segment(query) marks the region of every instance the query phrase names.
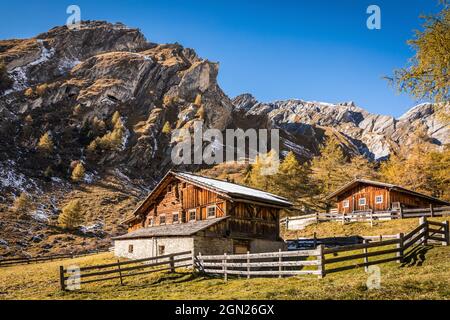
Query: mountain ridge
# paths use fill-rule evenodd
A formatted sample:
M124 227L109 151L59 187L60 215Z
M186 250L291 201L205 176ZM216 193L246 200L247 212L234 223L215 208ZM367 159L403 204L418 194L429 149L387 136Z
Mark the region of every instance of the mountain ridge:
M170 155L175 142L170 133L177 129L193 129L194 121L202 121L205 129L280 129L282 156L292 150L303 162L317 155L328 135L337 135L347 154L363 154L372 159L382 159L401 145L408 145L415 130L423 125L436 148L449 142L449 128L438 121L433 105L423 105L401 120L386 116L371 114L353 103L332 104L299 100L284 100L267 103L258 102L252 95L241 95L232 99L226 95L217 83L218 64L198 56L195 51L177 44L158 44L147 41L144 35L137 29L101 21L84 21L79 31L73 31L64 26L54 28L31 39L0 40L0 60L5 63L8 75L13 79L12 86L0 94L0 255L42 254L52 250L67 251L108 244L110 237L124 231L119 223L173 165ZM55 225L61 207L73 198L81 199L86 220L84 230L99 230L95 233L68 233ZM29 193L33 203L27 216L19 216L10 209L14 200L22 192ZM72 167L81 162L87 171L83 182L71 181ZM53 143L47 154L39 150L39 141L46 133ZM120 116L120 133L116 132L116 124L112 120L117 112ZM177 169L195 171L204 167L184 165ZM99 143L115 138L114 144ZM171 128L169 134L163 130L166 124Z

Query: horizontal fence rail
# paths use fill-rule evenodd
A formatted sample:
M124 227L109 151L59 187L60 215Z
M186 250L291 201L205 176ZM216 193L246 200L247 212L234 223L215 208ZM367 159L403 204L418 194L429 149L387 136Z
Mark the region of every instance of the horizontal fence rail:
M40 256L24 258L18 258L0 259L0 267L13 266L15 265L26 264L45 262L56 260L67 259L71 259L105 252L109 252L109 249L105 249L103 250L95 250L87 252L81 253L55 254L57 255Z
M388 220L409 218L428 217L436 217L450 215L450 206L436 207L431 206L428 208L406 209L404 208L394 209L386 211L372 211L374 210L357 211L349 213L317 213L291 217L287 217L280 219L280 224L288 230L294 230L301 229L306 226L314 223L331 221L344 223L353 222L368 222Z
M211 255L204 256L200 254L195 257L195 270L207 274L220 274L227 280L228 275L253 276L290 276L311 274L322 277L328 274L363 267L367 270L368 266L394 261L401 263L413 253L413 247L422 244L427 244L431 241L446 245L450 244L449 226L448 221L443 223L428 221L423 216L419 221L419 226L406 234L402 234L371 237L363 237L363 243L325 248L323 243L311 250L285 251L262 253Z
M322 276L321 261L323 247L320 247L314 250L292 251L282 251L266 253L258 253L236 254L230 255L226 254L222 255L201 255L201 252L195 259L195 269L201 273L212 274L223 274L225 281L229 275L240 275L249 278L252 276L287 276L307 274L313 274Z
M79 285L116 279L120 279L120 284L124 285L123 279L129 277L165 271L175 272L175 268L186 267L192 267L193 259L191 251L182 252L135 260L119 261L112 263L83 267L75 269L66 269L60 265L60 286L63 291L67 290L69 286L75 284Z

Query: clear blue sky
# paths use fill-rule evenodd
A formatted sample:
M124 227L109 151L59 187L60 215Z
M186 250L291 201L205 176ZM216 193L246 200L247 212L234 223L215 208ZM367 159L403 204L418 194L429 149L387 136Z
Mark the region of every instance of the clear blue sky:
M397 94L381 77L392 74L393 69L404 66L412 53L406 42L420 25L419 14L438 12L437 0L323 0L307 1L229 0L191 1L187 0L105 1L58 0L50 1L3 1L0 17L0 39L31 37L54 26L64 24L67 18L66 9L69 4L80 5L83 20L106 20L140 28L149 41L161 43L178 42L187 47L194 48L201 57L220 62L219 84L230 97L249 91L260 101L268 101L291 98L331 102L353 101L372 112L399 116L417 102L408 96ZM382 30L370 30L366 28L366 8L373 3L381 7Z

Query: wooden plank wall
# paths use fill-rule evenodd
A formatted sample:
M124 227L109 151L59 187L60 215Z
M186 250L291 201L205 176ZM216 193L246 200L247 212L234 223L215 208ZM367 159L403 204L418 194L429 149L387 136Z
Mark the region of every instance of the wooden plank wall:
M360 184L354 188L346 192L338 197L338 213L349 213L354 211L375 209L375 211L381 211L388 210L390 206L389 199L389 190L385 188L365 185ZM375 204L375 197L380 195L383 196L383 203L379 204ZM359 206L359 198L366 198L366 206ZM345 200L349 200L349 207L344 209L343 204Z

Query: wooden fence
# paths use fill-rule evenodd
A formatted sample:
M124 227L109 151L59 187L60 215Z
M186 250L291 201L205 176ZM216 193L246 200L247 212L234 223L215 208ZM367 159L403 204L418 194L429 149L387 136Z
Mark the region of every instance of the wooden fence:
M16 265L25 264L37 263L65 259L71 259L84 256L92 255L109 251L109 248L104 250L95 250L87 252L81 253L55 254L57 255L40 256L24 258L18 258L0 259L0 267L12 266Z
M313 250L289 251L282 251L269 253L228 255L217 255L203 256L199 254L195 259L195 269L206 274L223 274L225 281L229 275L238 275L247 277L256 276L274 276L312 274L322 277L327 274L362 267L366 268L373 265L394 261L403 262L411 252L412 247L419 244L426 244L431 241L446 245L450 244L449 226L448 221L442 223L427 221L424 217L420 219L419 226L407 234L399 234L393 239L369 242L366 238L365 243L327 248L322 244Z
M367 211L357 211L350 213L344 213L340 214L335 212L331 213L317 213L291 217L287 217L280 219L280 224L289 230L297 230L314 223L330 221L340 222L344 224L350 222L370 222L371 224L375 221L410 218L425 217L434 217L450 215L450 206L438 207L429 206L429 208L407 209L402 208L385 211L375 211L371 210Z
M222 255L214 255L202 256L200 253L195 259L195 269L202 273L213 274L223 274L226 281L228 275L242 275L248 278L252 276L276 276L291 275L312 274L321 275L322 271L320 267L322 264L320 260L322 256L320 248L313 250L291 251L283 251L267 253L244 254Z
M193 259L191 250L177 253L164 255L136 260L120 261L113 263L76 268L65 268L60 265L60 288L64 291L71 287L75 289L79 285L115 279L120 280L120 284L124 286L124 278L146 274L169 270L167 271L174 272L175 268L184 267L192 267Z

